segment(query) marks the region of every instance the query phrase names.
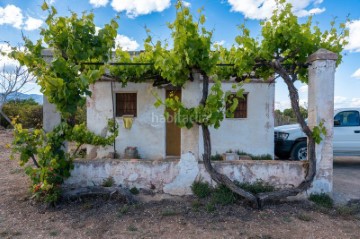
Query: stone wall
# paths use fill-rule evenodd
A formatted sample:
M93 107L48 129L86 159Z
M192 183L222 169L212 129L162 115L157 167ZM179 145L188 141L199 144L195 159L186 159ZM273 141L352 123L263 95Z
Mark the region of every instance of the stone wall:
M164 193L172 195L186 195L191 194L191 184L196 180L201 179L214 185L215 183L211 180L202 163L197 160L192 153L187 153L182 155L180 160L149 160L135 159L129 160L103 159L83 161L76 161L72 176L66 181L66 185L77 186L86 186L101 185L103 181L109 177L113 177L116 185L121 185L129 188L134 187L148 189L155 188L154 192ZM273 185L279 188L298 186L304 178L305 170L302 162L286 161L281 162L269 160L267 161L239 160L237 161L225 161L213 162L214 167L220 172L226 174L232 180L237 180L240 182L254 182L260 179Z

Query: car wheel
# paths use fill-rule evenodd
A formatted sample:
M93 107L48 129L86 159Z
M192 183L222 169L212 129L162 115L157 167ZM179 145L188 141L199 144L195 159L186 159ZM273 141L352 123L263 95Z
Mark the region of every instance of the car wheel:
M307 160L307 145L306 141L300 141L302 142L298 142L293 148L291 154L291 158L294 160L298 160L300 161Z

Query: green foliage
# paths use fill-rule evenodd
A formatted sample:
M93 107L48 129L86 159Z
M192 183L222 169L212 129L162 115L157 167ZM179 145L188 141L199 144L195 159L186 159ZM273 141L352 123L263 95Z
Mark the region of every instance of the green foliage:
M336 212L340 215L346 217L353 216L359 213L360 213L360 205L358 204L350 204L348 205L341 205L336 207Z
M309 198L309 200L314 202L316 205L327 208L332 208L333 206L333 201L331 197L327 194L323 193L319 194L311 194Z
M256 155L248 154L252 159L253 160L273 160L272 156L270 154Z
M129 191L134 195L138 195L139 193L139 189L135 187L132 187Z
M211 186L206 182L203 182L200 180L196 181L194 181L191 187L193 194L199 198L205 198L209 196L211 194L212 190Z
M238 185L237 186L245 190L254 194L256 194L266 192L271 192L275 191L275 187L269 184L268 183L258 179L257 181L253 183L241 182L243 183L238 182L234 182Z
M105 179L104 178L102 185L104 187L112 187L115 183L114 179L112 178L114 177L109 177Z
M42 126L42 121L43 117L42 106L40 105L32 99L28 99L26 100L11 100L4 104L3 107L3 111L10 119L17 118L17 121L22 124L24 128L41 128ZM2 126L6 127L10 124L2 118L0 122Z
M244 156L245 155L249 156L252 160L273 160L272 156L269 154L257 155L253 155L240 150L237 150L234 152L240 156Z
M210 160L215 161L222 161L223 159L222 155L218 153L214 154L216 155L211 155L210 158Z
M322 135L326 136L327 132L325 127L324 125L324 121L321 121L319 125L314 127L312 131L312 136L316 143L318 144L323 140Z
M126 203L125 205L121 207L118 211L117 215L119 218L128 213L130 209L130 208Z
M231 50L227 57L228 62L233 62L238 75L245 74L252 72L257 76L267 79L275 73L279 73L279 65L274 65L272 61L278 61L281 66L285 68L288 75L297 76L295 80L299 79L303 82L307 83L308 77L306 61L311 54L322 48L326 49L339 54L338 64L342 61L341 53L345 44L347 44L346 39L348 35L348 31L343 23L337 26L332 22L329 30L322 32L318 26L313 24L311 16L303 23L299 23L298 19L292 12L292 6L281 0L277 0L277 8L275 9L271 18L265 21L261 22L262 30L260 41L251 37L250 32L244 25L240 25L241 34L235 38L239 48Z
M205 210L209 213L211 213L215 211L216 210L216 206L214 202L208 202L205 206Z
M309 215L304 213L299 213L297 216L298 219L304 221L309 222L310 220L311 222L313 218Z
M145 51L135 55L131 55L117 48L116 57L119 62L132 63L150 63L145 65L120 66L110 67L111 74L117 77L125 86L127 82L141 82L149 79L162 80L169 82L175 86L184 86L186 82L193 79L194 74L197 73L208 76L213 75L212 79L214 82L210 88L209 95L205 103L195 107L187 107L182 103L178 97L171 97L163 101L158 95L155 105L158 107L162 105L174 111L176 124L180 127L190 128L195 124L199 124L211 126L218 128L221 122L224 118L224 114L231 115L235 109L238 103L236 99L231 101L231 106L226 111L225 96L230 92L224 92L221 87L221 79L229 79L230 75L220 78L216 76L217 67L216 64L220 61L219 56L219 52L212 50L212 32L205 29L204 25L205 21L205 16L200 13L198 17L199 21L195 21L188 7L183 6L182 1L178 1L176 7L176 19L171 23L168 26L172 33L172 49L168 49L168 45L160 42L153 43L150 35L146 40L144 47ZM233 89L237 96L241 97L243 93L242 83L235 83ZM165 113L166 117L170 116Z
M213 202L218 204L225 205L233 204L236 200L236 196L230 189L223 185L219 185L219 186L215 188L212 194L212 200Z
M14 120L13 124L15 125L12 152L19 153L20 165L25 167L25 172L30 178L32 182L32 191L36 198L49 202L54 202L59 199L61 190L61 184L70 176L70 172L73 167L73 158L77 155L77 151L70 155L64 151L64 141L77 141L79 147L84 144L89 144L105 146L111 143L117 133L117 128L113 122L109 121L108 127L112 133L107 137L101 137L87 130L84 124L72 127L68 124L63 122L56 127L51 131L47 133L39 129L24 129L21 124L17 124ZM30 164L27 164L29 160L33 161L35 167Z
M105 146L111 144L118 133L116 122L109 121L108 126L109 136L104 138L94 134L86 129L85 123L76 124L76 112L84 106L86 96L90 96L89 85L99 79L106 68L83 63L102 61L107 62L111 56L111 51L115 44L118 24L114 19L97 32L94 22L94 13L84 13L80 16L73 12L67 17L58 17L56 9L44 3L41 8L49 13L45 22L46 26L40 31L41 39L34 43L24 36L24 52L14 48L9 57L14 58L27 67L29 72L33 74L41 87L41 91L51 103L55 104L62 117L62 123L49 133L38 130L25 130L20 123L15 126L15 136L13 144L13 153L20 153L20 161L23 166L30 158L38 165L34 167L26 165L26 172L30 177L33 183L32 190L36 196L50 202L54 202L59 198L61 185L66 178L70 176L70 171L73 167L73 158L77 151L72 156L64 151L64 141L76 141L79 149L82 144L89 144ZM42 55L43 46L45 43L52 51L52 59L49 63Z

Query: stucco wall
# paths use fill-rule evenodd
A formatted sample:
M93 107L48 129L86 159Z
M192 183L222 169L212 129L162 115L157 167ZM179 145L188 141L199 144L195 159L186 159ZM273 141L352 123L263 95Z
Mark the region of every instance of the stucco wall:
M273 116L274 104L274 84L262 83L248 83L243 86L248 96L248 113L246 119L224 119L220 128L211 130L213 153L223 153L230 149L235 150L241 150L255 155L266 154L273 155L274 144L273 137L273 130L274 120ZM119 131L119 135L116 140L116 152L122 156L126 147L131 146L136 146L142 158L149 159L162 159L166 157L165 148L166 150L166 127L165 120L163 115L164 107L154 108L155 96L152 94L155 93L163 99L165 98L165 89L154 88L151 83L130 83L123 89L119 83L114 83L114 93L121 92L137 92L137 117L135 118L131 129L124 129L121 116L116 118L120 126ZM113 118L111 86L111 82L100 81L89 87L92 92L92 96L87 98L87 123L90 130L101 135L105 135L107 120ZM192 152L198 159L203 153L203 149L201 129L196 125L191 129L181 129L181 153ZM194 82L189 82L182 88L182 100L186 106L190 107L198 105L202 95L202 81L195 80ZM112 147L103 148L88 146L88 150L89 158L100 158L107 157L109 153L114 151ZM223 89L227 91L232 89L232 83L223 83Z
M166 193L172 195L184 195L191 194L191 184L196 180L201 179L215 185L206 171L203 164L196 159L193 154L188 153L182 155L180 160L124 160L108 159L85 161L76 161L74 169L71 174L72 176L66 181L65 185L80 186L86 186L101 185L106 178L113 177L116 185L121 185L125 187L133 187L149 189L154 188L154 192ZM261 179L279 188L290 187L294 187L301 183L304 177L304 169L302 162L286 161L266 161L238 160L240 161L222 162L214 162L213 165L218 171L227 175L232 180L237 180L240 182L254 182L259 179Z
M269 154L274 158L274 103L275 85L267 83L250 83L243 86L245 93L248 93L247 118L225 118L221 124L220 128L210 130L212 142L212 153L215 154L217 152L221 154L229 150L239 150L256 155ZM203 153L203 143L201 130L200 129L199 146L201 156ZM223 85L223 91L232 91L232 84L228 83Z
M125 129L123 126L123 121L122 117L115 117L119 125L119 135L116 140L116 151L122 156L126 147L131 146L136 146L141 156L150 159L160 159L165 157L165 122L163 118L164 107L155 108L154 103L156 101L153 92L163 99L165 98L165 91L152 87L152 83L130 83L123 89L119 83L114 83L113 93L122 92L137 93L137 117L134 118L131 129ZM113 118L111 83L100 81L91 86L92 96L87 99L87 125L90 130L98 134L104 134L106 129L107 119ZM109 152L113 152L113 147L107 147L106 149L102 148L96 148L97 152L94 156L98 158L106 157Z

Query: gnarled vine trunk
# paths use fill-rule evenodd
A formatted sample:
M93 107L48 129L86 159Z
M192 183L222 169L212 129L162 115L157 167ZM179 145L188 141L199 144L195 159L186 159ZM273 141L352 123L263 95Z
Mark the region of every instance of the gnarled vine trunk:
M239 195L250 201L253 207L259 208L259 204L257 199L255 195L240 188L231 180L225 175L221 174L215 170L211 163L211 138L209 129L207 125L203 124L201 126L202 130L204 146L204 151L203 160L205 168L212 178L216 183L224 185L230 189L230 190ZM200 103L204 105L206 104L206 100L208 96L209 81L209 77L203 73L203 95Z
M231 180L227 176L217 172L211 163L211 138L209 129L207 125L201 124L203 136L204 150L203 160L205 168L215 182L226 186L233 192L243 197L251 203L254 208L262 208L266 202L285 198L289 196L294 196L306 190L311 186L316 174L316 166L315 143L314 139L312 137L312 132L305 122L304 118L301 116L299 104L299 98L297 90L293 83L293 82L286 72L281 66L280 64L271 65L275 70L284 80L287 85L290 94L291 104L300 125L302 129L308 137L308 165L304 181L298 186L294 188L278 190L280 191L253 194L240 188ZM208 96L209 78L206 73L202 72L203 78L203 95L200 103L205 106L206 100Z

